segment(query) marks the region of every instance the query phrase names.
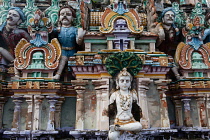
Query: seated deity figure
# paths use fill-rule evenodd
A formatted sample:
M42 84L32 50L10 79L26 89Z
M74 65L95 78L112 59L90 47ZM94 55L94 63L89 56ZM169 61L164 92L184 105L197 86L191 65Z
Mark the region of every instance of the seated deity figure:
M115 116L115 112L116 114L115 118L114 125L110 125L109 138L109 140L116 140L120 139L120 134L125 131L133 133L138 132L142 129L142 126L140 122L141 112L141 110L138 103L138 99L137 94L135 90L131 90L131 83L133 79L132 75L128 72L126 68L122 68L124 69L117 75L116 80L116 91L111 94L110 98L109 113L109 117Z

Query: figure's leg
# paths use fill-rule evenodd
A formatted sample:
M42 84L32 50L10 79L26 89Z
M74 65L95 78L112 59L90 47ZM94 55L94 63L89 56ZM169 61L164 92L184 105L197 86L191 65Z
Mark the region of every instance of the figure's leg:
M68 60L67 56L62 56L60 62L58 70L56 74L53 78L54 79L60 79L60 76L64 68L66 63Z
M116 127L117 130L124 131L140 131L142 128L142 126L140 122L136 122L127 124L123 125L119 125L118 127Z
M0 48L0 52L3 57L10 62L13 62L14 58L10 52L5 49L1 47Z
M108 136L109 140L119 140L120 135L120 131L116 131L115 128L116 128L113 124L112 126L111 124L110 129Z
M177 80L179 80L184 78L186 77L180 76L180 75L178 71L178 67L176 66L175 65L172 69L173 73L174 73Z

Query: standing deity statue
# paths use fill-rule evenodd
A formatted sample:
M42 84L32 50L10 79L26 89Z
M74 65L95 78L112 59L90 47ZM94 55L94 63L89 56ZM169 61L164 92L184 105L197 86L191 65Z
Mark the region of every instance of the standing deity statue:
M6 22L1 25L0 28L0 39L1 43L0 52L3 57L4 58L11 63L13 63L14 59L14 50L19 41L23 38L24 38L29 41L31 38L28 33L24 30L23 29L19 29L18 27L21 23L25 21L25 16L23 12L20 8L16 7L11 7L8 13Z
M59 21L58 25L59 27L54 31L58 32L58 39L62 47L62 56L60 62L59 67L55 76L54 75L54 79L60 79L60 76L67 62L69 57L74 55L75 52L76 54L76 46L82 44L84 35L85 35L86 31L81 28L77 28L73 26L72 27L73 19L77 17L73 8L69 6L63 6L59 11Z
M132 132L139 132L142 128L140 121L141 114L141 110L139 106L137 94L135 90L131 90L131 83L133 79L132 75L128 72L126 68L122 68L124 69L117 75L116 82L116 89L117 89L110 97L109 114L110 118L116 110L115 122L114 120L114 125L110 125L109 138L109 140L118 140L120 137L121 132L125 131Z
M159 50L163 52L172 56L174 56L176 49L177 44L175 43L177 38L177 34L179 33L179 29L177 28L176 27L174 23L175 16L175 12L174 12L173 8L170 7L163 10L160 17L162 21L160 24L161 24L164 31L163 34L159 35L161 36L161 39L158 45ZM169 44L171 45L168 45Z
M175 26L174 22L175 18L175 12L173 8L172 7L168 7L163 10L160 17L161 19L161 23L159 23L157 27L159 27L159 33L158 31L159 38L157 42L157 46L159 50L165 53L174 57L176 50L176 48L178 44L177 39L178 41L179 29ZM173 66L172 70L178 80L184 77L179 75L178 68L174 63L174 68Z

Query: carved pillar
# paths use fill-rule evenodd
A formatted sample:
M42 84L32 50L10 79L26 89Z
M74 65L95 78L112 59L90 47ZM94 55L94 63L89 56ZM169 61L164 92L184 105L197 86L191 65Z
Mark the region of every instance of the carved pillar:
M85 42L85 51L87 52L91 52L91 43L87 42Z
M148 90L149 89L148 86L151 81L149 78L137 78L137 86L138 94L139 104L142 110L142 115L143 115L140 121L142 125L143 130L144 129L148 129L150 127L150 123L148 109L147 98L146 93Z
M49 114L49 118L47 126L47 130L50 131L48 130L53 131L55 130L55 105L57 102L59 98L59 96L47 96L47 99L50 101L48 101L50 105Z
M166 80L157 80L159 81L155 81L155 82L157 86L158 91L160 95L160 105L161 121L161 128L166 128L164 129L170 128L170 121L168 115L168 106L167 104L165 92L166 92L168 88L167 83L170 81Z
M174 100L175 105L176 119L176 126L183 126L183 117L182 108L182 104L181 100Z
M102 114L101 119L101 126L100 130L109 130L109 118L105 112L108 110L109 98L109 90L108 86L106 89L105 86L102 90L102 97L101 95L102 99L102 103L101 110L102 108L101 116Z
M207 118L207 124L209 130L210 128L210 96L208 93L206 96L206 104Z
M206 111L207 113L206 108L207 110L205 102L205 98L198 98L197 100L197 104L199 117L199 121L200 127L207 127L207 116Z
M76 112L76 120L75 129L82 129L83 131L84 127L84 97L83 95L85 91L85 85L89 82L86 80L79 79L77 80L72 80L72 84L75 85L74 89L76 90L77 94Z
M135 40L130 40L130 49L135 49Z
M33 126L33 130L39 130L39 126L40 116L40 107L43 100L44 96L36 95L34 95L34 111Z
M101 126L100 120L102 112L101 107L101 98L102 100L101 95L102 94L100 89L99 89L97 90L96 91L96 102L97 100L96 107L97 111L96 112L96 121L97 125L96 123L96 129L99 130L100 130Z
M15 104L14 112L12 126L12 131L16 131L19 130L20 120L21 106L22 101L23 103L22 99L23 100L22 96L14 95L13 97L12 95L13 101Z
M151 52L155 52L155 43L149 43L149 51Z
M101 80L93 80L93 84L95 85L97 100L97 108L96 106L97 110L97 125L96 125L98 130L109 130L109 118L106 113L107 109L108 111L109 99L109 81L108 77L106 80L105 78Z
M108 47L107 49L112 50L113 48L113 44L112 40L109 40L107 41Z
M24 98L26 98L26 102L28 103L28 109L27 113L26 126L26 130L31 130L33 124L32 123L33 108L33 95L25 95Z
M61 97L57 102L55 108L55 118L58 118L56 119L55 120L55 128L60 128L60 123L61 125L60 121L61 123L61 107L64 100L64 97Z
M5 97L0 97L0 129L2 129L2 125L3 113L4 106L6 99Z
M187 127L192 127L193 125L190 112L191 112L190 105L190 103L191 99L184 99L180 100L183 101L184 105L184 125Z

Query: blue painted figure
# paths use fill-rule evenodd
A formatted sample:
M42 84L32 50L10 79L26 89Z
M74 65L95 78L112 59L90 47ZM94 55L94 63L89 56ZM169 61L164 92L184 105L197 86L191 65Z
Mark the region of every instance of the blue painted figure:
M76 43L76 38L78 29L74 27L61 27L60 30L60 32L58 36L59 41L62 45L62 56L64 56L68 57L73 56L76 51L75 49Z
M210 12L208 13L207 13L205 17L206 25L206 26L209 28L205 29L203 37L204 43L204 44L210 42Z
M58 39L62 47L62 58L61 58L58 70L55 76L54 75L54 79L60 79L60 76L70 56L73 56L76 51L75 49L77 45L81 45L83 41L83 37L84 37L86 31L81 28L78 29L78 28L72 26L73 18L77 17L76 16L75 12L72 7L68 6L63 6L59 11L59 21L58 26L59 26L56 30L58 33Z

